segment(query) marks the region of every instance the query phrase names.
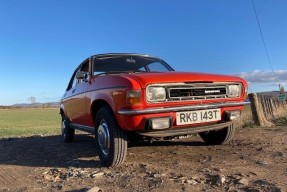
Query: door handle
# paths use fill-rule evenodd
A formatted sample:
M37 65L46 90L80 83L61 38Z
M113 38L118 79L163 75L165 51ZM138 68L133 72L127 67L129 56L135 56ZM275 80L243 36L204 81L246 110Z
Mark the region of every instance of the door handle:
M75 89L71 92L74 93L75 93L76 89Z

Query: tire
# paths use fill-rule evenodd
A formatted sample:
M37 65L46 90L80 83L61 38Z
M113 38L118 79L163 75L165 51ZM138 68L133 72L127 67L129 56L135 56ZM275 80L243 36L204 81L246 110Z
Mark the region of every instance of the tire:
M200 136L207 144L212 145L216 145L225 144L231 141L232 138L235 132L235 128L233 124L231 124L231 125L227 127L217 131L211 131L199 133Z
M126 133L120 128L115 118L111 109L107 106L100 108L96 115L95 120L95 135L96 145L99 157L102 164L103 165L108 167L117 166L121 165L124 161L126 156L127 150L127 137Z
M69 124L65 117L62 116L62 120L61 127L62 138L65 143L69 143L73 141L74 140L75 130L75 129L70 128Z

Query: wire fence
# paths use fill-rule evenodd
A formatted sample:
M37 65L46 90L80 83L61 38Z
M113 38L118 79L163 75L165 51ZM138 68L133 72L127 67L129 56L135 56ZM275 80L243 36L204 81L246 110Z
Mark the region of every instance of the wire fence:
M286 117L287 115L287 104L286 100L284 101L279 101L277 97L272 97L264 95L258 95L254 93L253 94L249 94L249 98L251 102L251 105L252 115L255 123L260 126L272 126L276 120L282 117Z

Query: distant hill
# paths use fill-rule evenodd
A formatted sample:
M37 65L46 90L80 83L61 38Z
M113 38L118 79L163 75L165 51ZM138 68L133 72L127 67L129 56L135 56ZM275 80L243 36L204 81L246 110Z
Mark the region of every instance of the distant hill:
M60 102L50 102L48 103L33 103L35 104L23 103L16 104L9 106L0 106L0 108L59 108L60 104Z
M255 94L260 95L264 95L266 97L275 98L279 97L277 96L280 95L280 91L271 91L269 92L259 92ZM284 93L287 95L287 92Z

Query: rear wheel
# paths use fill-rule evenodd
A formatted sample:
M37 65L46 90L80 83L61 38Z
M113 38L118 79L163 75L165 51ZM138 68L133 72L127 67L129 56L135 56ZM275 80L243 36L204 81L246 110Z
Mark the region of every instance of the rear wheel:
M62 138L65 143L69 143L73 141L75 133L75 130L71 128L70 127L65 117L63 116L62 115L62 119L61 128Z
M113 113L109 107L102 107L98 112L95 119L96 124L95 129L95 137L98 154L103 165L108 167L113 166L117 166L121 165L124 161L126 156L127 150L127 137L125 132L119 127Z
M227 127L220 130L212 131L205 132L199 133L200 136L207 144L214 145L226 144L226 143L230 142L235 132L235 128L233 124L231 124L231 125Z

